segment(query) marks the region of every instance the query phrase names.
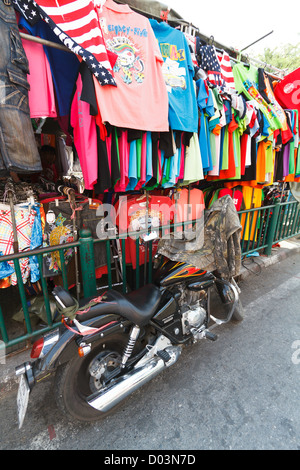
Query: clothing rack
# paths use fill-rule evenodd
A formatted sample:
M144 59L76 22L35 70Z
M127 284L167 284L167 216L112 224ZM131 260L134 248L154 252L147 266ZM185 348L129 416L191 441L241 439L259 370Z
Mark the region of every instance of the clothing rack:
M284 75L285 71L278 68L272 65L264 63L257 59L250 58L248 54L242 54L242 52L226 46L216 41L212 35L209 37L204 35L200 33L199 29L191 23L189 23L184 20L180 20L180 30L189 34L193 36L198 36L202 40L206 42L211 45L214 45L217 51L223 52L224 49L229 55L230 59L236 62L246 61L248 60L268 68L279 74ZM280 77L276 77L277 79Z
M247 60L261 65L275 72L280 74L282 76L272 76L276 79L281 78L285 75L285 71L277 68L277 67L262 62L257 59L250 58L248 55L242 56L240 52L226 46L216 41L213 36L208 37L199 32L199 28L183 19L177 18L179 19L172 19L169 23L176 23L180 30L189 34L193 36L198 36L202 40L208 43L213 43L217 50L224 51L228 53L231 60L238 62L249 59ZM20 37L40 44L58 49L67 52L72 53L72 51L64 45L40 38L24 33L20 32ZM136 11L136 12L155 19L157 20L161 20L161 18L155 15L147 13L142 10L135 7L131 6L132 10ZM123 4L128 2L118 0L117 3ZM237 56L241 55L240 59L232 56L235 55Z
M20 37L27 40L41 44L45 46L47 46L55 48L66 52L73 53L70 49L63 45L44 39L34 36L24 33L20 32Z
M245 62L235 58L230 57L230 60L237 63L241 63L246 66L249 66L251 62L256 63L254 64L261 65L264 69L266 68L270 68L272 67L274 70L282 75L284 75L285 72L282 70L278 69L260 61L252 58L248 57L249 62ZM280 80L284 77L282 76L280 77L269 72L267 72L270 77L276 80Z
M275 71L276 72L283 75L287 72L286 71L278 68L274 66L268 64L257 59L251 58L249 56L249 61L250 61L256 64L260 65L264 68L268 68ZM271 74L268 71L269 75ZM278 77L274 77L274 78L278 78ZM282 77L280 77L280 78L284 78Z

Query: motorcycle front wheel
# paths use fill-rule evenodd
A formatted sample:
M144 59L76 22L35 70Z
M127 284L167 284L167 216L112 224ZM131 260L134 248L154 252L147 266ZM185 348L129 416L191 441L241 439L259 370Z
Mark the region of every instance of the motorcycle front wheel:
M231 321L236 323L242 321L244 317L244 311L242 303L240 298L238 294L238 298L236 299L233 288L231 283L222 279L217 278L215 282L215 291L211 291L210 304L210 311L214 312L214 316L218 318L223 319L228 315L232 307L234 300L236 300L236 304L231 317ZM217 293L217 296L212 294Z
M103 418L116 410L117 405L107 412L102 412L95 409L86 402L86 398L95 392L100 391L107 375L120 365L121 357L128 340L128 337L123 334L116 333L102 340L93 348L91 352L84 357L75 356L71 361L59 367L56 374L55 381L55 396L57 404L61 411L68 416L80 421L89 422L93 422Z

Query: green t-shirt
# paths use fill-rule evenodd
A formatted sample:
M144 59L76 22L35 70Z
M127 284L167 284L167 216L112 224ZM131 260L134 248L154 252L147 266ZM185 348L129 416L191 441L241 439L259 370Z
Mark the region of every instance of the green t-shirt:
M275 111L272 106L266 102L266 101L261 95L258 90L258 69L252 65L246 66L241 63L237 63L233 68L233 72L235 85L236 89L239 93L243 93L250 100L254 100L259 104L259 109L263 112L267 119L270 124L271 130L282 129L282 124Z

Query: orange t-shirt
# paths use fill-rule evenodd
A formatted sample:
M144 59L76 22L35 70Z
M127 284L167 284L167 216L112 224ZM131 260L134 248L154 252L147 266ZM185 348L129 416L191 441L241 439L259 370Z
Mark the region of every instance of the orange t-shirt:
M103 86L95 82L97 101L103 122L108 122L112 125L123 128L128 128L156 132L169 131L168 116L168 94L162 72L163 61L158 44L148 19L130 9L128 5L117 4L111 0L107 0L102 10L98 15L106 45L107 50L117 54L118 58L113 69L115 79L117 86Z

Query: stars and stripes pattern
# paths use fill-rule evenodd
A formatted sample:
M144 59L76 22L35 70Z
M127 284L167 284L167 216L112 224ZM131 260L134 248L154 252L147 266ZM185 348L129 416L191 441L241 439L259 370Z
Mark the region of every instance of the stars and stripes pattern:
M45 21L58 37L62 43L74 52L82 57L89 68L102 85L116 85L115 81L113 77L112 66L110 62L96 11L92 0L13 0L14 6L27 20L30 24L34 24L41 18Z
M201 46L199 50L198 57L200 60L200 64L201 68L207 72L207 78L209 82L220 87L224 89L229 88L234 89L235 87L234 78L231 65L230 57L226 51L219 51L212 45L208 45L206 46Z
M201 46L199 51L200 61L200 65L203 70L208 71L213 71L221 73L221 70L219 62L216 54L215 47L210 45L206 45L208 46Z
M229 55L225 51L221 52L217 52L217 56L219 60L221 69L221 73L225 83L226 88L235 88L234 77L233 75L231 63Z
M219 86L223 86L223 78L221 72L220 64L218 58L216 54L215 47L210 45L205 46L201 46L198 54L200 66L207 74L207 79L211 84Z
M32 25L36 24L40 19L41 17L37 8L36 3L31 0L13 0L13 5L15 9L20 12L28 22Z

